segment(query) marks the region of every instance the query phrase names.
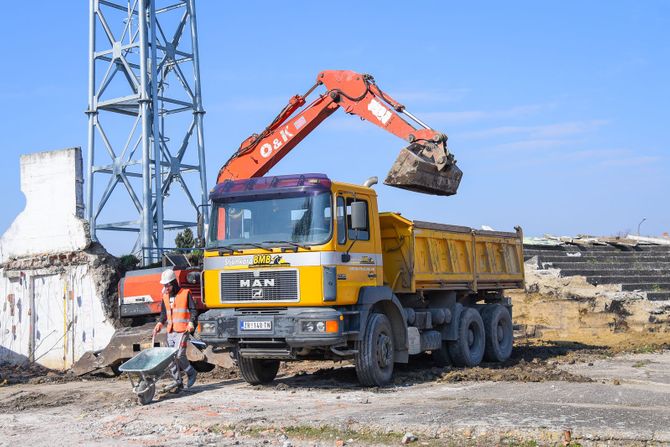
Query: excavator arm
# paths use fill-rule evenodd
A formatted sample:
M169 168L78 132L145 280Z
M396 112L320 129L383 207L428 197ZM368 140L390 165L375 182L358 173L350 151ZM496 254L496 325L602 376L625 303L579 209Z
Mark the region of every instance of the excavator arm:
M452 195L456 193L462 174L447 146L447 136L432 129L406 110L404 106L383 92L376 84L372 76L349 71L327 70L318 74L316 83L303 95L295 95L265 130L259 134L254 134L243 141L239 148L220 170L217 179L217 183L227 180L256 177L264 175L321 123L340 107L348 114L355 115L386 130L408 142L409 146L401 150L385 181L388 185L435 195ZM307 98L321 84L327 90L305 107ZM417 128L404 119L401 114L417 124Z

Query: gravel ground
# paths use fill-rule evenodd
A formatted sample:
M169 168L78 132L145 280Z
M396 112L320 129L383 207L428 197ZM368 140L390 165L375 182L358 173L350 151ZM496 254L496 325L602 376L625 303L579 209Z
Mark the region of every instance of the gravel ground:
M176 395L159 393L152 405L138 406L127 378L90 377L83 380L64 374L34 374L27 380L9 379L7 368L0 370L5 385L0 387L0 446L29 445L202 445L283 446L399 445L408 432L417 438L412 445L566 445L565 439L584 445L670 445L670 351L638 354L614 354L610 351L589 346L544 344L517 347L513 358L504 365L485 365L472 369L436 368L425 358L398 369L394 386L378 389L359 386L352 366L325 362L295 363L283 366L278 379L271 386L250 386L240 380L235 370L218 370L202 375L194 388Z

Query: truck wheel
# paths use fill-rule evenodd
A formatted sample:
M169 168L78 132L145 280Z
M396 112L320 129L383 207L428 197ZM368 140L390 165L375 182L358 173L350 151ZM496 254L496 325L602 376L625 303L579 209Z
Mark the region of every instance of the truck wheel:
M431 358L436 365L440 367L443 367L452 365L452 361L449 352L448 341L443 341L440 348L431 352Z
M449 352L454 365L471 367L479 364L483 358L485 347L485 335L484 324L480 315L474 308L466 308L461 314L457 335L459 336L457 340L448 342Z
M394 360L394 343L392 330L390 321L384 314L378 313L372 313L369 318L366 326L364 336L362 340L356 342L355 348L358 352L354 357L355 368L360 383L366 386L382 386L388 384L391 380L393 374Z
M269 383L273 381L277 374L280 364L280 360L264 359L260 359L240 357L238 361L240 372L245 381L253 385Z
M510 315L506 308L499 304L485 308L482 313L486 336L485 348L485 352L484 356L487 361L496 362L503 362L509 359L511 355L513 346L513 327Z

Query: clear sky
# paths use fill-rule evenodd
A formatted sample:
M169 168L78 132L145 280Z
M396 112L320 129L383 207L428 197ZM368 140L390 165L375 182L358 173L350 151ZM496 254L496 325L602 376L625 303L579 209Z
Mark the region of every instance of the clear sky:
M313 84L316 74L322 69L349 69L374 75L379 85L424 121L449 135L449 144L464 174L458 195L445 198L422 195L378 185L380 208L423 220L508 230L520 224L527 235L613 235L636 230L642 218L641 234L657 235L670 230L670 153L670 1L428 2L337 1L243 2L200 0L197 5L205 119L205 135L210 188L220 166L249 134L262 130L293 94L302 93ZM12 2L0 32L3 48L0 77L4 105L0 110L4 174L0 178L4 199L0 231L4 231L26 204L19 187L19 156L24 153L86 145L88 1L64 2ZM338 111L270 172L276 174L325 171L333 179L358 183L375 174L383 179L404 142L369 124ZM101 236L115 254L127 252L132 242L129 238Z

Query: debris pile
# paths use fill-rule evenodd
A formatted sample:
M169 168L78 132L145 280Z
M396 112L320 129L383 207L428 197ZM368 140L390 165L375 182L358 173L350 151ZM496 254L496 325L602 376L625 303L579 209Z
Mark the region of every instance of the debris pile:
M570 340L609 345L621 343L664 343L670 341L670 239L666 245L665 239L640 238L630 236L626 238L596 238L592 237L525 239L525 256L526 283L524 291L512 291L508 294L513 298L515 323L521 325L522 335L555 340Z

